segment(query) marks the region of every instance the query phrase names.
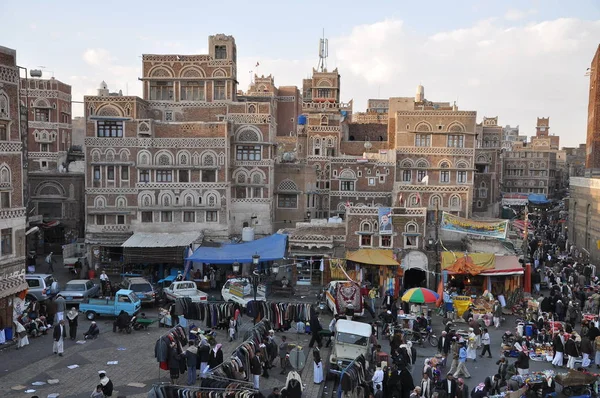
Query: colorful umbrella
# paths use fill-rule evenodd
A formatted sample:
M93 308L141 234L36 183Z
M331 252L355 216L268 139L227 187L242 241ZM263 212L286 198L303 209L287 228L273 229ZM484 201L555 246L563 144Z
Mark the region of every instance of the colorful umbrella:
M434 303L439 297L439 295L433 291L425 288L412 288L407 290L402 297L402 301L414 303Z

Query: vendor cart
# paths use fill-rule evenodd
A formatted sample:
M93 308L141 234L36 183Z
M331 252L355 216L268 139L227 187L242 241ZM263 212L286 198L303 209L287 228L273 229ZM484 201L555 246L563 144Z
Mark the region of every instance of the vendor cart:
M559 374L555 376L555 381L562 386L562 391L565 396L583 396L581 395L591 396L593 391L598 389L596 385L598 378L591 374L570 369L567 374Z

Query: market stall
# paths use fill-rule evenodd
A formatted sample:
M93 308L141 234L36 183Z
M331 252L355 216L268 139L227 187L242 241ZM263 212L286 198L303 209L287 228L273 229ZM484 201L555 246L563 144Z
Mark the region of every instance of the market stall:
M392 292L393 297L397 297L400 291L400 285L403 275L403 271L391 250L379 249L360 249L346 254L346 267L352 269L354 266L357 276L361 279L354 279L360 283L370 282L373 285L382 287L380 294L382 295L388 292Z
M523 279L524 269L520 264L517 256L501 256L490 253L476 253L442 252L442 270L447 273L450 286L457 288L458 292L469 296L472 295L479 295L486 290L496 296L501 296L505 295L509 292L515 291L523 286Z

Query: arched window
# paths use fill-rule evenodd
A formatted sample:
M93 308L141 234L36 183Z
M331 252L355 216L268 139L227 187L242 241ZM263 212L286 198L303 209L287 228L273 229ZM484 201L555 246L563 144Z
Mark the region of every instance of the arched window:
M486 184L483 180L480 184L480 188L486 188Z
M0 183L5 184L9 184L11 183L11 179L10 170L7 166L5 166L0 169Z
M344 179L355 180L356 178L355 172L349 169L345 169L341 171L339 175L339 179Z
M203 154L202 159L202 165L205 166L214 166L215 164L215 159L213 155L209 153L205 153L207 154Z
M147 207L151 206L152 202L151 197L148 195L144 195L143 198L142 202L144 207Z
M405 225L405 232L408 233L418 233L418 226L417 224L413 222L410 222Z
M148 165L148 160L149 158L147 154L142 154L140 157L140 165Z
M438 195L432 195L430 198L430 207L434 207L442 206L442 198Z
M419 168L428 168L429 165L428 165L427 161L423 160L419 160L421 161L418 161L416 167Z
M9 104L9 100L8 96L4 91L0 91L0 118L9 118L9 108L10 110Z
M186 154L181 154L179 159L179 163L182 165L187 165L188 163L188 158Z
M545 182L542 180L540 181L539 182L539 186L541 187L545 186Z
M244 128L244 129L238 132L237 135L237 141L240 142L257 142L261 141L260 137L258 132L250 128Z
M110 162L114 161L114 151L110 150L109 149L106 153L106 160Z
M170 206L171 204L170 196L168 195L164 195L162 199L162 202L163 206Z
M246 182L246 176L243 172L239 172L237 176L237 183L241 184L245 184Z
M248 113L254 114L255 112L256 114L256 106L254 104L250 104L249 106L248 104Z
M416 194L411 194L408 199L408 203L407 201L409 207L417 207L420 203L419 196Z
M122 197L118 197L116 201L116 207L119 208L124 208L128 205L127 204L126 198Z
M106 201L105 197L101 196L99 196L94 199L94 207L98 208L102 208L106 207Z
M119 154L120 160L120 161L125 162L128 160L129 156L129 152L127 150L123 149L124 150L121 150Z
M212 207L216 206L217 200L216 195L212 194L209 194L208 197L208 206Z
M166 165L170 165L170 159L168 155L164 154L163 154L159 156L158 160L158 164L162 166Z
M367 221L363 221L361 224L361 232L372 232L372 224Z
M450 207L453 208L460 208L461 204L460 203L460 197L456 195L453 195L450 199Z
M252 184L262 184L262 176L258 173L254 173L252 176Z

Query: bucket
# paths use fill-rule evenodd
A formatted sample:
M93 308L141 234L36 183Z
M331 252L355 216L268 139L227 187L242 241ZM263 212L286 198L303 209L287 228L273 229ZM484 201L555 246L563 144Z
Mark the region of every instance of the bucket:
M94 279L95 277L95 270L89 270L88 273L88 279Z
M525 325L525 335L529 337L533 336L533 326L531 325Z
M7 341L9 341L13 339L13 329L12 327L8 327L4 329L5 335L6 342Z

